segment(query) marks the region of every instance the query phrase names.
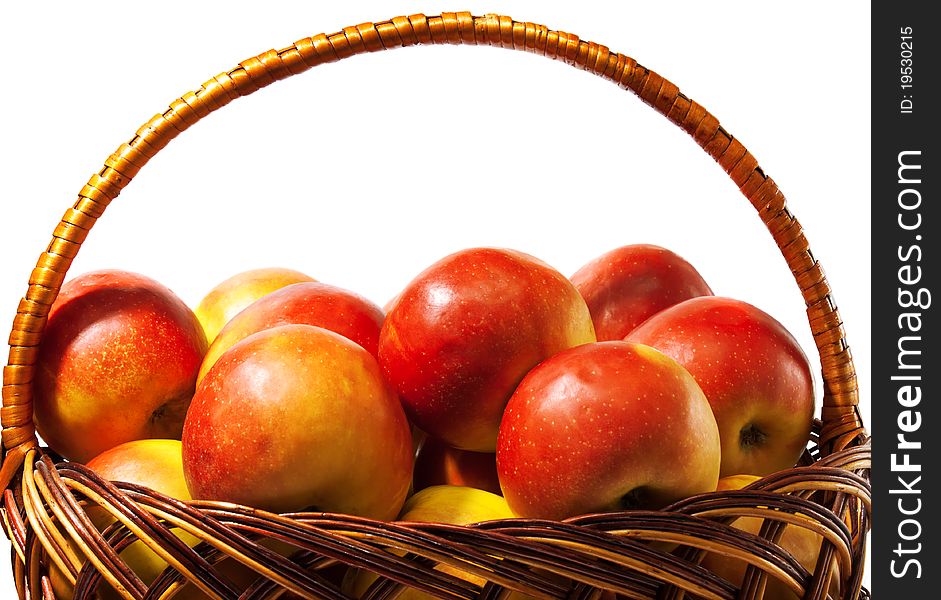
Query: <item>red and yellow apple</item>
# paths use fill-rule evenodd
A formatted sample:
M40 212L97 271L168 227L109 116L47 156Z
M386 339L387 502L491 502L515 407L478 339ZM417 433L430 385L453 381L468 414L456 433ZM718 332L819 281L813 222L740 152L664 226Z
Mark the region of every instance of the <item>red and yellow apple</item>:
M651 244L637 244L620 247L597 257L578 270L570 279L586 301L592 317L598 341L621 340L645 320L663 309L693 297L712 295L712 291L700 274L690 263L670 250Z
M500 427L497 451L497 467L503 493L512 511L522 517L561 519L587 513L634 508L658 508L691 495L714 490L719 476L720 446L717 424L705 396L690 374L673 359L645 345L611 341L584 345L558 353L530 370L509 401Z
M314 279L303 273L291 269L276 267L249 270L236 274L221 282L208 292L197 305L195 312L205 332L207 340L211 343L229 320L256 300L272 292L290 284L315 281Z
M282 325L250 335L222 354L197 388L183 430L183 464L187 485L194 498L227 501L278 512L314 509L390 520L397 515L407 495L412 476L413 456L411 431L400 402L382 376L375 358L359 345L332 331L309 325Z
M85 462L108 449L128 441L147 438L180 438L186 411L194 391L197 372L207 347L205 336L194 314L171 290L143 275L117 270L102 270L83 274L65 283L51 309L38 354L34 384L34 416L38 432L49 446L68 459Z
M823 539L820 535L809 529L795 524L788 524L776 543L788 552L809 571L813 572L816 566ZM739 559L714 553L708 553L701 562L702 566L726 579L737 586L741 586L744 580L747 564ZM769 574L766 580L766 588L762 599L767 600L798 600L799 596L786 584L776 577ZM744 474L739 474L721 478L716 490L732 490L739 489L757 481L760 477ZM732 522L733 527L758 536L764 521L757 517L741 517ZM838 564L834 560L830 572L829 593L832 598L839 598L840 584Z
M794 466L808 442L814 413L814 388L809 362L796 340L780 323L756 307L742 301L721 297L705 296L684 301L653 316L627 336L626 340L649 345L674 358L690 372L708 398L718 423L722 444L722 476L741 474L763 475Z
M419 445L415 461L413 481L413 491L418 491L432 486L445 485L471 487L500 495L501 491L496 469L496 457L494 453L487 453L467 451L454 448L432 437L426 437Z
M476 248L454 253L433 264L411 281L392 303L380 335L379 358L384 374L399 394L411 420L422 430L459 449L493 453L504 406L521 379L536 364L561 350L596 340L587 306L572 284L554 268L529 255L508 249Z
M373 355L377 356L379 334L384 317L382 309L359 294L328 284L317 282L304 282L287 285L258 299L232 318L222 329L210 345L200 369L198 381L202 379L221 354L239 341L254 333L284 324L304 324L322 327L340 334L363 347Z

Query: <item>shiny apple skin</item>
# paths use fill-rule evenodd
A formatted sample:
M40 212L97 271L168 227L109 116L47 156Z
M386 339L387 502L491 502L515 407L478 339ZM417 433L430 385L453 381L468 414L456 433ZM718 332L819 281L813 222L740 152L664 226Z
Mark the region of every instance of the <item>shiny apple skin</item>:
M502 412L515 387L532 367L561 350L596 340L587 306L572 284L562 274L538 259L514 250L491 248L473 248L454 253L433 264L408 284L391 305L380 335L379 356L383 371L400 396L410 418L419 428L459 449L493 453Z
M265 267L241 272L231 276L218 284L203 297L196 307L195 312L204 329L207 339L211 343L226 324L241 311L255 301L274 291L295 283L316 281L311 277L299 271L282 267Z
M166 495L181 500L190 500L191 496L185 482L182 466L182 448L180 440L162 439L145 439L125 443L105 451L88 462L87 466L105 479L131 483L147 487Z
M766 475L795 465L808 442L815 409L813 379L809 362L795 338L775 319L754 306L739 300L714 296L691 299L660 312L632 332L626 339L655 347L684 365L697 381L709 400L718 423L723 447L721 477L738 474ZM754 427L762 433L757 436L745 434L753 443L743 443L742 432Z
M591 313L598 341L621 340L641 323L658 312L687 299L713 294L711 289L696 269L686 260L670 250L652 244L633 244L614 249L592 260L572 275L571 280L585 300Z
M146 276L119 270L100 270L83 274L65 283L51 309L38 353L34 386L34 416L38 432L50 447L70 460L85 462L109 448L135 439L180 437L186 411L194 391L197 372L207 348L205 336L193 312L168 288Z
M406 498L412 477L413 454L411 431L398 398L383 379L375 358L357 344L334 332L308 325L283 325L250 335L223 353L198 387L186 419L183 434L183 464L187 484L194 498L227 501L279 512L313 509L384 519L394 519Z
M497 494L502 494L496 469L496 457L494 453L487 453L467 451L454 448L432 437L426 437L421 443L418 449L415 462L413 481L413 491L416 492L432 486L444 485L473 488Z
M690 374L672 359L648 347L619 341L591 343L562 352L538 365L525 378L509 401L501 424L497 450L497 467L503 493L513 513L524 517L560 519L588 513L634 508L657 508L690 495L714 490L718 479L720 456L718 428L707 400Z
M222 329L211 344L201 365L198 381L202 379L221 354L240 340L259 331L286 324L304 324L322 327L340 334L363 347L375 357L378 353L378 340L384 317L382 309L364 297L351 291L321 282L303 282L285 286L258 299L232 318Z

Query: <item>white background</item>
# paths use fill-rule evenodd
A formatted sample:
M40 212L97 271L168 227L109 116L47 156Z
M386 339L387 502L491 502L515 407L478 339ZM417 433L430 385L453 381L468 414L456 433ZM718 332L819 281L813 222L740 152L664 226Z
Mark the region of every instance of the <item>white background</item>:
M452 250L484 244L529 251L569 275L592 257L626 243L651 242L671 248L697 266L716 293L749 301L782 320L816 361L801 298L787 267L757 216L721 169L687 136L630 94L601 79L534 55L489 48L430 47L367 55L316 69L235 102L183 134L145 168L96 225L69 275L101 267L143 272L169 286L192 306L218 281L247 268L276 265L299 269L320 280L356 290L382 305L421 269ZM0 91L0 173L3 188L0 221L0 315L10 324L34 263L82 185L116 147L174 99L249 56L319 33L403 14L464 10L501 13L577 34L629 55L671 80L710 111L749 148L786 194L833 286L859 372L862 412L870 423L870 4L844 1L826 3L682 2L657 3L470 1L455 3L398 1L346 3L230 2L213 7L167 0L159 3L85 2L9 3L0 13L0 49L4 58ZM1 568L0 597L13 592L9 568Z

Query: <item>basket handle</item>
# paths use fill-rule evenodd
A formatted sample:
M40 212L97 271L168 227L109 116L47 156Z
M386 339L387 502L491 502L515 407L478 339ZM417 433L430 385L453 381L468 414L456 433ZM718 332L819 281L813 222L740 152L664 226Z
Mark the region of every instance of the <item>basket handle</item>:
M113 153L80 191L76 203L67 210L32 272L25 297L20 302L9 339L10 353L3 371L2 443L4 452L0 483L5 489L19 469L27 452L38 444L32 417L32 381L39 344L48 314L74 258L97 219L144 165L182 131L231 101L280 80L320 65L363 53L424 44L458 44L494 46L537 53L590 72L626 88L693 137L700 146L719 163L758 212L785 259L801 291L821 362L824 391L820 448L825 455L862 442L865 432L858 409L858 393L856 373L839 314L823 270L812 254L799 222L787 209L784 196L743 145L722 128L714 116L679 91L678 87L629 57L592 42L582 41L575 35L497 15L476 16L463 12L430 17L419 14L344 28L341 32L305 38L280 51L270 50L240 63L235 69L220 74L173 102L166 111L153 117Z

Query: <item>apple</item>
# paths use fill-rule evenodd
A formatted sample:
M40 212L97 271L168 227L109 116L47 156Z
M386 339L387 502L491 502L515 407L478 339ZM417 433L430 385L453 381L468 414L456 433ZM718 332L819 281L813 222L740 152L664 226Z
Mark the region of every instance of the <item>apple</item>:
M87 463L88 467L106 480L119 481L145 486L168 496L185 501L191 499L183 474L181 444L180 440L160 439L147 439L129 442L108 450L97 456ZM120 554L145 584L149 585L166 568L167 563L142 542L136 541ZM97 527L102 531L115 520L102 509L90 511L90 516ZM201 540L185 532L174 528L173 533L190 546L194 546ZM119 598L118 594L105 583L99 589L105 592L105 598Z
M205 332L208 342L212 342L227 322L242 310L256 300L287 285L295 283L316 281L309 276L296 270L277 267L269 267L249 270L236 274L221 282L209 291L197 305L195 312Z
M733 475L728 475L720 478L717 484L716 491L737 490L744 488L761 479L761 477L749 474L737 474Z
M183 476L180 440L166 439L144 439L124 443L106 451L89 461L86 465L104 479L125 482L145 486L163 494L184 501L191 499ZM121 552L121 557L145 584L150 585L168 564L141 541L135 541ZM50 567L50 579L59 598L71 598L73 594L71 584L55 566ZM87 510L92 523L102 532L116 520L101 507L93 506ZM101 582L98 593L106 600L121 598L119 594L105 582ZM190 546L195 546L200 539L178 529L171 529L173 533ZM186 597L200 598L207 597L194 586L187 586L185 590L192 590Z
M421 429L458 449L493 453L503 408L521 379L532 367L560 350L596 340L587 306L572 284L554 268L529 255L509 249L475 248L453 253L427 268L405 287L391 305L380 335L379 358L384 373L399 395L411 420Z
M182 459L182 443L178 440L148 439L129 442L108 450L89 461L86 465L104 479L145 486L165 495L184 501L192 500L184 478ZM121 552L121 557L148 587L169 565L141 541L135 541ZM231 558L226 558L216 564L216 569L240 590L244 590L260 576L255 571ZM73 593L71 584L54 566L49 574L58 598L71 598ZM101 507L90 507L87 514L99 530L103 531L114 522L114 518ZM210 597L194 584L188 584L173 596L181 600L204 600ZM297 548L271 539L262 539L261 544L287 556ZM118 599L120 595L105 582L97 588L102 600ZM197 537L173 527L172 532L189 546L196 546L200 541Z
M180 438L186 411L194 391L197 372L207 348L205 336L194 314L171 290L143 275L117 270L102 270L83 274L65 283L51 309L38 353L34 383L34 416L38 432L49 446L67 459L84 463L107 449L128 441L147 438Z
M712 406L722 439L722 477L735 474L764 475L794 466L808 443L815 408L813 380L808 359L793 336L777 321L756 307L739 300L712 296L704 296L685 301L656 314L627 336L627 340L649 345L672 357L684 366L699 384Z
M823 539L818 533L798 525L788 524L776 543L782 548L787 551L809 571L813 573L818 558ZM744 580L747 565L744 561L715 553L707 553L700 565L740 587ZM799 596L787 585L770 573L766 578L766 588L762 599L767 600L799 600ZM757 481L760 477L744 474L739 474L721 478L716 490L730 490L739 489ZM758 536L764 520L757 517L740 517L732 522L731 526ZM840 586L839 568L836 562L831 565L830 580L828 592L832 598L839 598Z
M467 451L454 448L435 438L427 437L421 443L417 452L414 469L413 490L418 491L435 485L449 485L471 487L497 494L501 494L496 468L496 457L494 453L486 453Z
M405 500L412 477L413 454L411 429L399 401L382 376L376 359L361 346L338 334L316 326L296 324L271 328L246 337L222 354L197 388L183 428L183 464L187 485L194 498L233 502L276 512L313 509L388 520L396 516Z
M690 263L670 250L652 244L636 244L621 247L599 256L582 267L571 277L571 281L585 300L591 313L598 341L621 340L643 321L662 310L689 298L712 295L712 291L700 274Z
M464 525L492 520L515 518L504 498L490 492L466 486L448 485L435 485L414 493L403 506L398 521L429 522L437 522Z
M182 445L180 440L168 439L143 439L125 443L105 451L88 462L87 467L106 480L125 482L147 487L168 496L185 501L192 499L186 484L182 467Z
M705 395L687 371L676 361L645 345L610 340L581 346L558 353L537 366L525 377L509 401L500 428L497 449L497 467L503 493L512 511L522 517L561 519L582 514L635 508L656 509L682 498L716 489L721 452L717 425Z
M209 347L200 369L198 381L202 379L221 354L237 342L258 331L285 324L303 324L319 326L338 333L362 346L373 355L377 355L379 334L384 317L382 309L362 296L338 287L318 282L303 282L291 284L270 293L252 303L231 319L218 334Z
M463 525L492 520L514 518L513 514L502 497L489 492L465 486L437 485L425 488L410 497L403 508L399 521L448 523L458 525ZM367 570L351 569L345 577L341 588L343 592L354 598L361 598L372 584L378 579L377 575ZM487 583L479 577L449 566L439 565L437 569L481 586ZM427 594L411 588L406 588L399 597L400 600L427 600L433 597Z

